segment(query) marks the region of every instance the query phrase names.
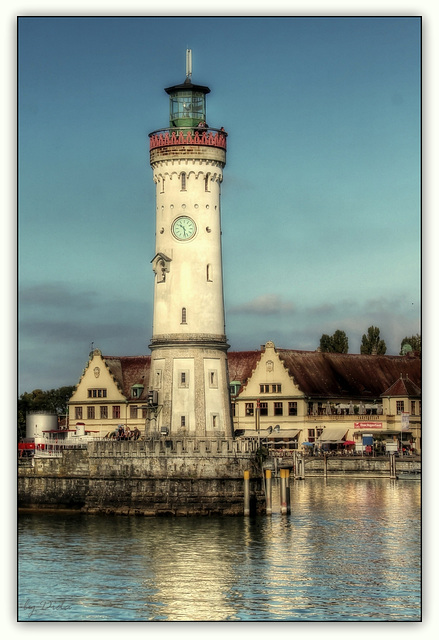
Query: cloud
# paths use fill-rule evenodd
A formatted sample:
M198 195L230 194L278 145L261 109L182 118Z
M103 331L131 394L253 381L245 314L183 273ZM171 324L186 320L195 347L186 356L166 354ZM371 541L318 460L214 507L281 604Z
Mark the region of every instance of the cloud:
M255 298L249 302L229 308L228 313L233 314L239 314L263 316L276 315L290 314L295 312L295 306L290 302L286 302L282 300L281 296L274 294L265 294Z
M71 284L59 282L50 283L23 287L19 293L19 306L36 307L74 308L87 309L91 309L98 293L95 291L84 291L74 290Z

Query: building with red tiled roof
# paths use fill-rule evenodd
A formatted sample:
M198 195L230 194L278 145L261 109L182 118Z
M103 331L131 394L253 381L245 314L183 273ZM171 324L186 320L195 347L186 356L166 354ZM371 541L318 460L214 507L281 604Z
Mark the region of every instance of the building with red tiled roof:
M395 439L401 432L402 416L408 414L409 428L404 430L403 437L419 452L421 445L421 360L411 355L391 356L328 353L283 349L279 349L271 342L254 351L229 351L228 364L234 430L237 434L265 436L276 429L276 441L300 448L303 442L314 444L335 440L360 442L364 433L373 433L376 440ZM77 421L85 422L87 428L97 430L101 436L111 433L120 424L140 429L143 434L153 432L160 407L151 403L150 356L103 356L97 348L92 354L70 402L70 426Z
M411 355L390 356L328 353L279 349L270 341L260 351L229 353L229 369L232 388L232 401L235 432L251 435L264 435L278 431L278 441L284 441L286 432L294 440L291 444L300 448L303 442L314 444L328 442L341 445L347 441L361 443L363 434L373 432L376 441L396 439L401 432L403 414L409 414L409 430L404 430L403 437L418 451L421 447L421 360Z

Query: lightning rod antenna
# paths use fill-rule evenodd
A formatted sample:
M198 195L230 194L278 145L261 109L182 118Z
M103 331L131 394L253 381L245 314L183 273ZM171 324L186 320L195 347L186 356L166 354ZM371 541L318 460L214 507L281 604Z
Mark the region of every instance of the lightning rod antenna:
M192 50L187 48L186 53L186 78L191 78L192 74Z

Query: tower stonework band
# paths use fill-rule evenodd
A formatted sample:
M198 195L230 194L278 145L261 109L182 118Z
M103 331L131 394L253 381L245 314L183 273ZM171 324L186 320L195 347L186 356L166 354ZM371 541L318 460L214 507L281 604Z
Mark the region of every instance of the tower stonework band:
M148 421L149 430L172 434L233 436L227 358L228 347L225 331L222 267L220 190L226 158L226 131L209 128L206 123L206 94L210 92L208 87L193 84L188 74L184 83L165 89L170 97L170 127L150 133L150 159L156 191L156 244L152 267L155 279L154 293L153 333L150 345L151 361L149 405L154 418Z

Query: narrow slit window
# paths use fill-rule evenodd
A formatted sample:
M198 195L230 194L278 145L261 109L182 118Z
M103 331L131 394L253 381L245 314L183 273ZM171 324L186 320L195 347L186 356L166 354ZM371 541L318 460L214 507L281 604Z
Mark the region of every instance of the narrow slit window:
M213 281L212 270L212 264L207 264L206 273L208 283Z
M187 311L185 307L183 307L181 311L181 324L186 324L187 322Z
M210 174L206 174L205 179L205 192L209 192L210 190L209 188Z
M181 190L186 190L186 174L187 173L183 172L181 174Z

